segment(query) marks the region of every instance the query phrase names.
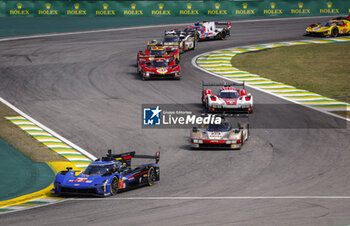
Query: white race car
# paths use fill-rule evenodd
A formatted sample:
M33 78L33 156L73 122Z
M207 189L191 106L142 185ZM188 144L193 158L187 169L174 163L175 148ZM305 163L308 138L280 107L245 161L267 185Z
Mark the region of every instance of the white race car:
M233 127L230 122L223 118L220 124L213 124L203 125L200 127L193 127L191 134L190 140L191 144L191 147L196 149L201 148L222 148L237 149L241 149L244 143L248 140L249 136L249 123L239 123L237 128Z
M197 44L197 42L196 33L190 32L180 31L180 30L176 28L174 29L169 31L165 31L165 36L163 40L163 42L167 44L168 42L174 43L176 39L177 40L181 53L185 52L183 51L193 50L196 48ZM176 37L178 38L174 38L174 36Z
M241 111L251 113L253 112L253 96L245 90L245 86L244 83L206 83L202 82L202 104L204 105L208 112L212 112L225 111L223 112L232 111ZM211 89L205 89L209 86L221 86L216 96ZM234 88L238 86L244 87L240 89Z

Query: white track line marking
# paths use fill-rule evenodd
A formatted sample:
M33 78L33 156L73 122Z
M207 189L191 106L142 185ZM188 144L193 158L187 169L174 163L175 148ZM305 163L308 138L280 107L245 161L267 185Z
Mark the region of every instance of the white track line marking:
M93 160L94 160L97 158L91 154L65 138L58 134L54 131L45 126L28 115L20 110L16 107L7 101L0 97L0 101L18 113L38 126L51 134L59 139L63 142L67 144L80 152L84 155Z
M169 196L171 197L115 197L102 199L94 198L72 198L67 200L77 201L75 200L84 201L98 201L119 200L246 200L267 199L320 199L350 199L350 196L234 196L206 197L173 197Z
M84 34L97 33L106 32L121 31L126 30L141 29L145 29L158 27L179 26L185 26L191 24L191 22L186 23L165 24L159 25L152 25L142 26L132 27L112 28L108 29L92 30L87 31L65 32L61 33L45 34L34 35L24 36L14 37L4 38L0 39L0 42L18 40L30 39L48 37L52 37L70 35ZM258 22L273 21L294 20L304 19L315 18L326 18L331 16L316 16L314 17L307 17L285 18L275 18L263 19L241 20L231 21L231 25L233 23L241 23Z

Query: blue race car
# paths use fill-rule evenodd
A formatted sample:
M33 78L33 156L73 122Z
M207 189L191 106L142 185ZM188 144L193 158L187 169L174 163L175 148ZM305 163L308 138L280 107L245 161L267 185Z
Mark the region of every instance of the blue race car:
M58 194L83 194L101 196L105 196L116 195L119 191L134 187L145 185L152 186L155 182L160 180L160 171L158 163L160 155L158 151L155 156L149 155L135 155L135 152L131 152L119 154L112 154L109 149L107 156L102 158L102 160L97 159L93 162L82 172L76 171L72 171L72 167L67 167L67 171L62 171L57 174L54 183L54 187L53 191ZM156 163L145 164L132 168L131 163L131 158L136 158L155 159Z

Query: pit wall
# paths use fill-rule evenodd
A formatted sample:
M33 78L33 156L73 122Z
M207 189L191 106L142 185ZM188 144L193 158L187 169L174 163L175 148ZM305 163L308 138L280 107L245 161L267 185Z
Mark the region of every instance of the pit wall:
M67 17L207 17L209 16L233 18L258 17L279 17L316 16L345 15L350 14L350 1L346 0L279 0L273 1L269 0L237 1L154 1L59 1L53 0L49 1L31 0L24 0L20 1L14 0L0 0L0 17L56 17L60 16Z

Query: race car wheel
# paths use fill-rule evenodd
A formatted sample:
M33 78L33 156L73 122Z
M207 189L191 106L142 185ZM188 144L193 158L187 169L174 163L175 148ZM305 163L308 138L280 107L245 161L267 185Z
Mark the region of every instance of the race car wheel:
M249 138L250 134L249 128L249 124L247 127L247 137L246 142Z
M221 40L224 40L226 37L226 31L223 31L220 36Z
M337 27L334 27L331 32L331 36L333 37L337 37L339 35L339 31Z
M152 186L155 182L157 178L156 172L154 167L150 167L148 171L147 184L150 186Z
M116 195L118 191L118 183L119 181L117 177L113 177L111 184L111 195Z

